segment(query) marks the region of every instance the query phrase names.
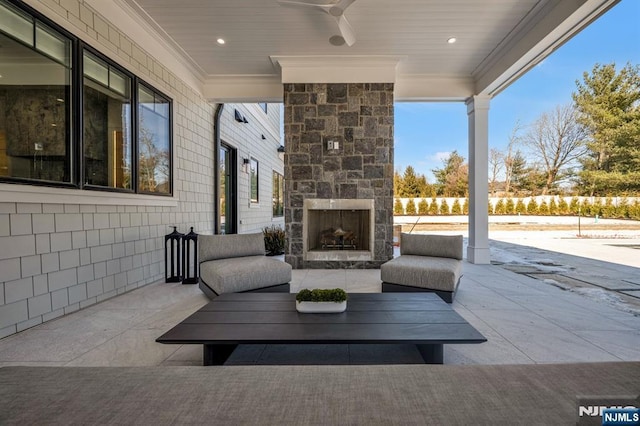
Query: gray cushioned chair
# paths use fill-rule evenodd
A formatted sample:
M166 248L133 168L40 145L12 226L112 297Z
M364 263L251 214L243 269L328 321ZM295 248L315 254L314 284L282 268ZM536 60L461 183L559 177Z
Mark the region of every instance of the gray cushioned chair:
M292 270L291 265L276 259L265 256L264 236L261 232L251 234L200 235L198 240L199 250L200 276L199 288L211 298L224 293L258 291L289 292Z
M402 233L400 247L401 256L381 265L382 292L396 292L400 291L413 292L425 291L435 292L448 303L452 303L462 274L463 242L462 235L447 236L443 235L408 234Z

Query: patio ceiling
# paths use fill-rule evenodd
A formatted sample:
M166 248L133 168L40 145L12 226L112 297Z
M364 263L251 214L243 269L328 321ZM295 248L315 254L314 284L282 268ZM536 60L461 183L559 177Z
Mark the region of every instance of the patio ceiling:
M110 2L87 0L89 4L105 16L117 19L127 32L126 20L135 22L134 28L144 29L147 40L152 33L153 43L171 51L176 61L193 75L206 97L214 101L281 101L283 82L361 82L392 81L396 83L396 100L462 100L474 94L494 95L617 2L611 0L357 0L344 12L357 36L352 47L331 45L329 38L340 33L332 16L311 8L282 7L276 0L116 0ZM321 0L303 0L307 3L328 3ZM452 36L458 40L453 45L446 42ZM217 38L226 39L223 46L216 42Z

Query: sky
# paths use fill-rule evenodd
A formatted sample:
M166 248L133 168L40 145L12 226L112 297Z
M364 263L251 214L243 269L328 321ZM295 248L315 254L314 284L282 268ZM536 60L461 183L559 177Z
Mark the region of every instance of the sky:
M541 114L552 110L558 105L572 103L571 93L576 89L576 80L582 81L584 71L591 72L595 63L606 64L615 62L617 70L629 62L635 65L640 64L640 0L623 0L562 46L523 76L491 100L489 112L489 148L505 149L516 122L526 126L534 122ZM426 175L429 182L434 182L432 169L442 167L443 161L454 149L468 160L468 122L465 103L395 103L395 169L402 173L407 165L412 165L418 173Z

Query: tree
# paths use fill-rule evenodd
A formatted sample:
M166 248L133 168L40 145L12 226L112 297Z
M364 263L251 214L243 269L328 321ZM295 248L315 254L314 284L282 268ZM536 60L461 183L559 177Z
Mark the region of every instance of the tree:
M428 202L425 200L427 199L422 199L418 204L418 214L421 215L427 215L428 213Z
M558 106L551 112L545 112L530 126L523 139L524 143L529 147L534 158L541 166L541 171L545 177L541 195L545 195L558 184L558 182L571 175L572 171L568 168L586 153L586 128L578 123L577 111L573 105Z
M580 174L581 187L588 188L588 195L603 195L609 192L640 192L640 65L627 64L618 73L614 63L605 65L595 64L591 73L584 72L582 82L576 80L577 90L572 96L579 114L579 121L590 131L590 139L587 145L590 153L582 160L583 170Z
M504 165L503 160L503 155L498 149L492 148L489 153L489 190L490 194L495 195L497 188L498 181L498 177Z
M401 200L398 198L396 198L394 204L394 215L404 215L404 209Z
M455 197L466 196L468 192L468 165L464 163L465 159L454 150L443 162L443 168L439 169L437 168L432 170L436 179L436 184L438 189L438 193L446 197Z
M407 166L404 173L402 181L403 181L403 188L404 192L402 196L405 197L416 197L420 195L420 189L418 179L412 166Z
M504 166L505 172L505 193L509 194L511 187L515 157L516 154L521 154L516 148L520 140L520 138L518 134L521 130L521 126L519 122L516 123L510 134L506 152L503 157Z
M454 215L458 215L462 214L462 208L460 204L459 199L456 198L453 203L451 209L451 214Z
M406 209L406 215L414 216L417 212L416 211L416 207L415 203L413 199L409 199L407 202Z

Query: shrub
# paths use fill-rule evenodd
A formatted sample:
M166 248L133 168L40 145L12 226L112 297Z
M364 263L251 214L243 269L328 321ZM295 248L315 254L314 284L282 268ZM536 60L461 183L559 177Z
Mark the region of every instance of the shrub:
M465 200L463 204L463 213L464 215L468 215L469 211L469 199L467 198L465 198Z
M505 213L509 215L514 214L515 212L515 203L513 199L509 198L510 199L507 199L505 207Z
M629 206L630 208L628 201L626 197L625 197L619 200L619 202L615 209L616 217L623 218L628 218L630 217L629 212Z
M504 215L505 213L505 203L503 199L500 199L496 204L494 209L494 213L497 215Z
M576 197L572 197L572 198L569 205L569 213L573 214L577 214L579 213L580 205L579 199Z
M263 231L265 246L268 255L273 256L283 254L284 252L286 241L285 231L277 225L271 225L273 226L263 228Z
M597 215L601 217L604 209L601 198L597 198L599 199L596 199L595 203L591 205L590 214L590 215L594 216Z
M433 197L429 206L429 214L432 215L437 215L438 213L438 206L436 198L434 196L434 199Z
M458 215L462 214L462 209L459 200L456 198L453 203L451 209L451 214L454 215Z
M525 214L527 209L526 210L526 205L525 205L523 200L522 199L518 199L518 200L515 207L515 212L518 214Z
M448 215L450 214L450 210L447 202L446 199L442 199L442 201L440 205L439 211L441 215Z
M538 214L541 215L549 215L549 207L544 199L543 199L538 208Z
M585 198L580 204L579 211L582 215L589 216L591 215L593 209L591 204L588 199Z
M427 215L428 213L428 202L424 199L422 199L418 204L418 214L421 215Z
M296 300L299 302L334 302L339 303L347 300L348 297L346 292L343 289L337 288L333 289L315 289L311 290L307 289L300 290L296 295Z
M640 202L639 200L635 200L633 205L630 205L628 209L629 215L630 218L636 220L640 220Z
M559 214L564 215L568 215L571 211L569 205L564 198L560 197L558 204L558 210Z
M396 198L394 204L394 215L404 215L404 209L401 200L398 198Z
M556 202L555 198L551 198L548 209L550 215L558 215L558 206Z
M535 215L538 214L538 204L535 198L531 198L531 199L527 205L527 214L531 215Z
M611 218L616 217L616 209L611 198L612 197L607 197L605 201L605 205L602 208L602 217Z
M412 216L416 215L417 211L416 212L416 207L415 203L413 199L409 199L406 206L406 215L412 215Z

